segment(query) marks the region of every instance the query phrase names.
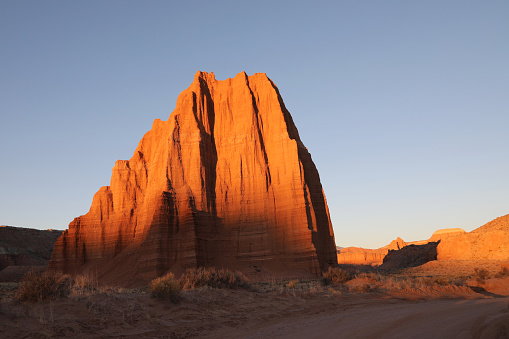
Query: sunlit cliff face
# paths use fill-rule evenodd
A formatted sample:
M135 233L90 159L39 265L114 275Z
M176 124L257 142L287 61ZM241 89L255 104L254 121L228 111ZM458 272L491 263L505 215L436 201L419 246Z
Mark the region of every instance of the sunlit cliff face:
M51 269L64 272L76 272L95 267L103 277L113 279L150 279L168 270L178 272L190 267L215 266L242 269L253 266L289 270L305 270L316 274L337 262L334 238L325 198L317 171L305 147L276 87L265 74L247 75L241 72L233 79L217 81L213 74L198 72L191 86L179 95L176 107L168 121L156 120L151 129L140 142L132 158L127 161L117 161L113 170L110 186L102 187L95 195L89 212L70 223L69 230L58 240L50 265Z

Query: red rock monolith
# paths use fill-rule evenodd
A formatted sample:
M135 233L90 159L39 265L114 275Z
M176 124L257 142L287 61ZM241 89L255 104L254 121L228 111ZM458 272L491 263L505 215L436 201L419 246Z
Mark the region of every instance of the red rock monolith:
M92 272L104 281L112 283L145 282L169 271L179 273L188 268L211 266L234 269L272 272L299 271L318 273L337 263L334 237L326 201L317 170L308 151L301 141L298 132L277 88L264 73L247 76L244 72L231 79L217 81L212 73L198 72L189 88L180 94L176 107L168 121L155 120L151 129L141 140L131 159L117 161L113 169L110 186L102 187L95 195L89 212L73 220L57 242L50 264L50 269L66 273Z

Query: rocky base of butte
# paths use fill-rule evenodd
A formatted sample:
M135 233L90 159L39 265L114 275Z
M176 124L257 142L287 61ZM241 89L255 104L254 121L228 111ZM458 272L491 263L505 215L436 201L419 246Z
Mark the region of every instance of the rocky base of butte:
M189 267L210 266L270 273L297 272L318 273L337 263L334 237L327 205L317 170L275 85L265 74L248 75L241 73L234 78L221 81L216 80L213 73L198 72L189 88L180 94L176 107L168 121L155 120L151 130L144 136L130 161L116 161L109 186L102 187L95 195L89 212L71 222L68 229L57 242L49 265L51 270L66 273L92 272L104 281L112 283L145 282L168 271L179 274Z

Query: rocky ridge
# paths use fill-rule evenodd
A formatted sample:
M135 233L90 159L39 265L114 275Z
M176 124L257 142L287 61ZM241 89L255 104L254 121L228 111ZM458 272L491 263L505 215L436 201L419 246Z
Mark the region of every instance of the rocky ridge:
M502 260L509 259L509 214L495 219L480 227L470 232L450 238L442 240L438 245L437 250L437 256L438 260L462 260L479 259Z
M55 243L63 231L53 230L40 230L20 227L6 226L0 226L0 281L16 281L23 277L24 274L30 270L44 270L50 259L53 249Z

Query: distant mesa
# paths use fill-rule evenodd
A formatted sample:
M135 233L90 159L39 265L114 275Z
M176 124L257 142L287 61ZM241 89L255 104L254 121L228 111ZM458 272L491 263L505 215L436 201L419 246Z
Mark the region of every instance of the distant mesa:
M185 269L201 266L212 266L265 273L304 272L315 275L337 263L334 237L328 209L318 172L274 83L264 74L246 75L243 71L234 78L221 81L216 80L213 73L198 72L189 88L180 94L175 108L168 121L155 120L151 129L142 139L130 160L118 160L114 166L110 185L99 189L87 214L74 219L57 243L49 266L51 270L64 273L93 271L103 282L141 284L168 271L181 274Z
M40 230L27 228L8 226L0 226L0 282L18 281L29 271L41 271L45 270L51 257L54 245L57 240L61 235L63 231L53 230Z

